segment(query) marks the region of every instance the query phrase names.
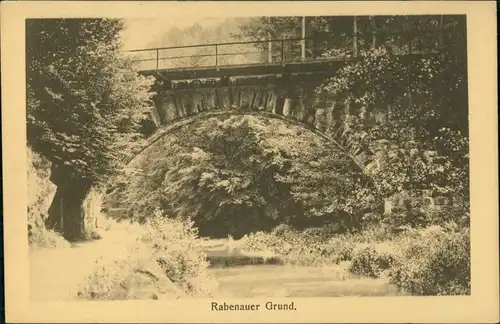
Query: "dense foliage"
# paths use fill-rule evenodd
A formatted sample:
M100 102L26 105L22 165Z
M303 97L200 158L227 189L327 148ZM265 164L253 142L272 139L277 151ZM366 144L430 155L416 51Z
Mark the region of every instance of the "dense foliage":
M335 119L343 119L325 130L353 153L368 155L368 166L377 190L361 187L352 192L357 205L365 206L363 224L381 221L380 202L396 195L405 205L404 211L394 208L393 219L384 220L395 225L422 226L439 223L451 218L464 224L468 224L469 197L468 112L466 48L466 24L464 16L381 16L305 17L305 34L308 39L306 58L317 57L357 56L356 60L350 61L337 71L335 77L328 79L316 90L317 95L335 103ZM236 36L261 39L300 37L302 17L257 17L241 26ZM451 206L435 208L426 206L424 196L437 196L446 197ZM300 52L300 41L285 51L294 51L293 46ZM406 56L411 53L425 56ZM262 43L263 51L268 44Z
M433 226L424 230L409 233L397 242L397 251L394 256L394 260L388 274L391 280L410 293L420 295L469 295L471 289L470 233L468 228L457 229L446 226Z
M343 101L348 111L348 117L343 125L342 142L354 150L363 150L372 154L371 173L377 187L376 195L385 198L406 193L406 200L415 202L422 191L431 196L445 196L452 200L457 213L456 222L467 218L469 206L468 114L466 66L465 21L460 17L448 18L441 25L446 36L440 38L439 53L429 56L413 58L411 63L408 57L395 55L384 46L360 52L360 59L344 66L336 76L326 81L317 91ZM412 206L403 222L412 225L428 225L438 219L429 220L430 211L420 212L417 206ZM431 48L432 41L420 39L424 47ZM431 26L435 26L439 23L435 21Z
M160 206L168 213L177 217L193 219L203 235L222 236L229 234L240 236L253 230L269 229L280 223L287 223L299 227L337 223L340 231L355 227L358 223L349 217L357 207L352 199L351 192L370 184L355 163L336 149L331 143L301 126L290 125L280 120L249 116L234 116L227 118L209 118L184 127L173 136L168 135L141 154L131 167L141 168L141 172L133 176L135 182L128 188L122 187L109 196L108 202L128 201L124 205L136 218L154 206Z
M150 102L152 80L138 75L134 70L133 64L121 54L120 32L123 26L122 21L114 19L27 19L26 35L27 53L27 130L28 145L50 161L52 166L51 179L57 187L48 222L50 226L62 232L66 238L74 240L85 236L83 201L91 187L102 183L110 176L119 172L121 161L141 139L140 128L141 122L151 107Z
M390 49L393 53L408 53L411 46L413 52L434 50L441 45L449 30L444 30L441 34L440 29L456 22L457 16L404 16L327 16L305 17L305 54L307 58L332 57L350 57L359 55L361 51L378 48L380 46ZM273 54L278 61L282 45L287 59L300 58L301 46L301 40L290 40L303 37L301 28L303 17L291 16L287 17L256 17L240 25L234 36L251 40L284 39L290 39L284 43L272 42ZM263 42L259 47L265 51L268 44Z
M307 231L298 231L281 227L277 227L273 232L258 232L242 237L240 249L247 251L271 251L287 264L313 266L330 266L347 261L347 268L352 275L379 278L387 278L393 283L400 287L402 294L421 295L470 295L470 236L468 228L461 228L452 223L448 223L441 226L432 226L422 229L411 229L396 235L389 233L380 227L353 234L333 235L327 231L318 231L314 237Z
M145 266L188 294L209 296L214 282L207 274L206 256L198 244L197 235L215 237L236 236L246 250L271 250L287 263L306 265L331 265L349 261L348 269L355 275L376 277L387 276L406 292L419 295L470 294L468 106L466 60L465 17L457 16L306 17L306 35L315 43L307 47L306 57L358 57L348 61L316 90L316 96L333 103L330 114L336 127L325 128L327 135L341 143L351 156L363 153L367 158L367 169L362 169L330 140L292 122L255 116L221 116L204 119L186 119L135 157L122 174L118 174L122 158L130 155L141 143L141 121L149 110L152 80L137 75L130 60L121 56L119 34L123 26L120 20L96 19L31 20L27 22L28 143L51 162L51 178L58 187L52 210L58 212L63 205L64 233L72 239L81 232L82 202L90 187L113 176L105 200L107 214L147 224L132 228L140 236L132 243L141 250L98 268L82 291L83 298L98 299L135 298L122 286L135 285ZM216 35L219 42L232 37L264 40L300 36L301 17L256 17L238 22L231 20L206 31L198 24L182 30L174 29L161 40L161 45L182 45ZM272 53L267 53L269 43L261 42L258 60L281 54L279 46L288 46L287 53L301 52L300 41L272 46ZM229 59L232 48L220 46L221 63L249 63L248 57ZM211 57L203 56L174 62L173 66L210 64ZM223 26L237 26L240 30L232 36L223 30ZM158 288L154 282L146 298L157 298ZM305 108L317 113L320 109L316 103ZM194 48L191 54L210 54ZM255 50L242 45L238 50ZM410 53L424 56L401 56Z
M464 202L463 211L468 211L468 146L467 129L457 119L466 117L467 110L443 101L442 86L434 86L428 81L448 72L437 70L438 59L423 59L412 66L412 71L402 63L399 57L389 55L383 51L379 52L373 51L366 54L361 61L348 65L341 70L338 76L328 81L320 91L325 91L339 97L344 97L351 111L343 133L343 142L352 148L373 152L372 176L378 189L377 194L385 198L404 191L425 190L433 195L453 195L458 203ZM366 74L373 82L365 82ZM375 119L376 114L383 115L382 119ZM412 81L408 88L409 74ZM463 84L459 90L465 90ZM453 94L449 94L443 98L448 98Z
M110 19L44 19L27 21L27 50L28 140L35 150L47 157L65 178L85 179L92 183L96 183L117 170L117 163L128 151L129 145L140 138L138 133L139 123L151 107L149 102L151 81L139 75L135 72L131 61L122 57L120 51L121 46L119 34L123 26L121 21Z

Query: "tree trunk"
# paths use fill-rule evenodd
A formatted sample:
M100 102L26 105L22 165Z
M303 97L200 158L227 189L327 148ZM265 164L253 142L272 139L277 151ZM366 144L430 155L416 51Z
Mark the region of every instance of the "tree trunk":
M358 55L357 38L357 32L358 34L357 27L357 16L354 16L353 19L353 56L357 57L356 56Z
M304 15L302 18L302 22L301 39L301 60L303 61L305 60L306 50L306 44L305 40L306 34L306 18Z
M57 190L48 212L49 216L47 220L47 225L51 228L59 232L69 241L75 241L83 239L86 231L85 224L85 220L84 201L91 188L89 182L82 179L66 179L61 177L53 176L52 180L57 186Z
M443 46L443 15L440 15L439 32L438 49L438 51L442 50Z
M375 16L372 16L370 20L371 20L372 37L372 41L371 48L374 49L376 48L376 20Z

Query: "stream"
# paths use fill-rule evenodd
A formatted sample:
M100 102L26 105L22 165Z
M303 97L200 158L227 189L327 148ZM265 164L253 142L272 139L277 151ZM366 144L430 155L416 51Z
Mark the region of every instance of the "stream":
M401 295L397 286L390 283L386 279L361 277L349 274L344 265L329 267L297 267L278 265L252 265L229 268L210 269L219 282L219 292L220 296L239 298L252 297L321 297L360 296L392 296Z
M253 297L329 297L352 296L392 296L401 295L399 288L395 285L390 283L388 279L364 277L355 275L348 271L349 262L344 262L337 265L323 267L301 266L295 266L279 264L256 263L259 257L248 257L237 251L229 251L223 241L210 240L206 242L205 251L212 265L211 272L220 284L217 297L221 296L238 298Z

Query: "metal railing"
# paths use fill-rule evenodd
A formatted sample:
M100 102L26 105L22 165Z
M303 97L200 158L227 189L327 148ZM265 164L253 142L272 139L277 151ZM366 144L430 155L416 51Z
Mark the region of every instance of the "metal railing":
M266 64L284 64L304 61L329 60L346 60L358 56L360 52L375 47L382 46L397 55L409 55L414 54L437 53L442 43L442 34L438 32L406 32L404 33L385 33L342 35L325 35L314 37L279 39L230 42L139 49L126 51L127 55L132 55L132 59L139 64L139 70L163 70L185 68L207 67L218 68L228 66Z

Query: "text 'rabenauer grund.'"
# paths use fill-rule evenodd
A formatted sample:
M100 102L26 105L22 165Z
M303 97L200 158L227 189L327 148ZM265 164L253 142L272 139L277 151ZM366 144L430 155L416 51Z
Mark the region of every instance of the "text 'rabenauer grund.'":
M270 301L263 304L230 304L225 302L221 303L217 302L211 302L211 310L214 311L257 311L261 310L278 311L292 311L297 310L293 302L286 304L274 303Z

